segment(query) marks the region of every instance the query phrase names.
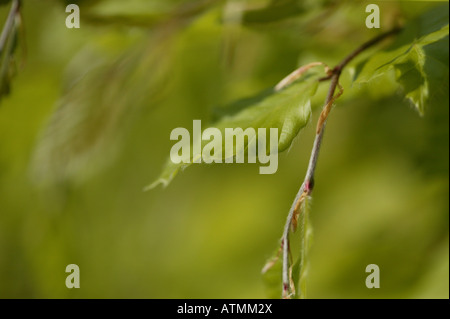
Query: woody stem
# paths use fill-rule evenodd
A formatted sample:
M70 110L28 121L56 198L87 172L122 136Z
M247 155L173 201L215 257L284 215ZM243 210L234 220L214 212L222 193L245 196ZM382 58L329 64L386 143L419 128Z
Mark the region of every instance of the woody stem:
M294 215L299 208L300 201L306 196L310 195L314 186L314 175L318 159L329 109L325 110L326 108L331 107L332 100L341 94L339 93L334 97L334 93L339 84L339 78L344 67L360 53L390 36L399 32L400 28L395 28L376 37L365 43L352 52L347 56L323 78L318 81L330 80L330 85L322 113L326 116L319 118L318 127L314 141L306 174L303 182L292 204L288 214L281 240L282 250L282 298L289 298L291 293L290 289L289 272L290 263L289 262L289 237L290 229Z

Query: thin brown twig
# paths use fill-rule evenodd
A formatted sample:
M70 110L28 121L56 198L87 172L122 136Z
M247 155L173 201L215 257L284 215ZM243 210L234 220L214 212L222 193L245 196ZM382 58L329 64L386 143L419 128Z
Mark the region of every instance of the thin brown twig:
M319 81L325 81L331 79L332 75L336 73L340 73L345 66L358 55L365 50L387 38L392 35L396 34L401 31L401 27L397 27L387 32L383 33L372 39L366 42L348 55L337 65L324 77L320 78Z

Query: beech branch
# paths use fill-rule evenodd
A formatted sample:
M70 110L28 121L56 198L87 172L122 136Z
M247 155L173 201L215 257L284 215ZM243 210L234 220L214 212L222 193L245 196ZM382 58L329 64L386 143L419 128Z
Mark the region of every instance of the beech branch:
M0 36L0 57L3 51L7 40L14 26L14 22L16 18L19 13L21 2L20 4L20 0L13 0L10 10Z
M336 66L332 69L326 69L327 76L319 79L319 81L323 81L330 80L330 85L324 105L317 124L316 133L307 171L303 182L293 202L289 211L281 240L282 254L282 298L290 298L292 293L290 285L290 277L289 270L290 266L289 257L290 253L289 248L289 236L292 223L295 216L300 213L301 205L305 198L311 195L314 185L314 176L316 168L327 119L335 100L343 93L343 89L338 82L342 71L345 66L358 55L365 50L394 34L398 33L400 29L396 28L380 35L365 43L352 52L347 56ZM335 95L336 88L340 91Z

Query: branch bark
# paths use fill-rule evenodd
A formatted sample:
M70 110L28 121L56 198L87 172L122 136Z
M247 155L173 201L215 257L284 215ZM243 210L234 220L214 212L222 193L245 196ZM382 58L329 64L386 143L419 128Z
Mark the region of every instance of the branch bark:
M284 228L283 234L281 239L282 253L282 298L289 298L292 293L290 289L289 269L290 265L289 260L289 236L292 222L295 214L298 214L302 202L306 196L310 196L314 186L314 176L316 168L327 119L333 104L336 99L342 94L343 90L339 83L339 79L342 71L345 66L358 55L365 50L380 42L390 36L399 32L400 28L395 28L376 37L365 43L352 52L347 56L336 66L327 72L328 75L318 80L323 81L330 80L330 85L326 99L320 116L317 125L316 134L306 174L303 182L290 208ZM335 95L336 88L340 89L339 93Z

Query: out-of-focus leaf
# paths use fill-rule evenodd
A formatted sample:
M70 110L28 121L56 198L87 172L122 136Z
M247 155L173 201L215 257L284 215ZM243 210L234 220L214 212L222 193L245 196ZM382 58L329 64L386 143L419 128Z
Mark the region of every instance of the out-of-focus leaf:
M294 0L283 0L279 1L273 1L266 7L250 10L246 10L243 15L243 19L242 20L244 24L254 24L274 22L294 16L304 12L305 11L300 1Z
M132 119L134 114L144 107L152 107L164 91L164 81L168 66L165 58L168 54L167 48L163 41L155 43L147 39L147 43L134 45L113 61L104 58L101 52L89 53L80 59L72 69L78 68L78 74L69 74L68 78L71 82L61 98L57 103L57 108L51 118L37 146L33 162L33 171L38 181L53 182L75 177L79 177L91 173L111 162L127 127Z
M106 1L96 1L93 5L87 1L81 2L80 10L83 10L83 18L94 22L109 23L114 23L143 26L149 27L162 22L171 21L179 23L194 17L198 14L208 9L220 1L214 0L196 0L192 1L184 0L154 0L150 1L140 0L130 0L126 1L118 0L110 0Z
M0 5L3 5L7 4L12 0L0 0Z
M16 30L13 30L6 41L4 49L1 53L0 68L0 100L4 96L10 94L10 83L16 72L16 67L14 53L16 47L17 39L17 34Z
M19 12L19 4L15 1L11 6L10 12L1 32L0 47L0 103L3 96L8 95L10 91L11 82L16 73L17 66L16 59L16 53L20 36L19 31L21 27L21 18Z
M311 97L315 94L318 82L316 77L308 80L295 83L284 90L278 91L272 90L272 94L265 96L265 98L254 104L249 106L234 114L225 116L213 125L219 129L222 135L225 136L225 128L241 128L244 130L251 128L255 129L256 133L258 128L278 128L278 152L282 152L289 147L292 141L298 133L308 122L311 112ZM169 159L159 178L145 189L150 189L160 184L167 186L177 173L181 169L188 167L195 160L202 157L202 154L191 154L190 159L190 163L183 163L175 164ZM226 155L223 149L222 140L214 139L215 143L219 143L216 149L222 150L220 157L223 163L227 157L233 157L240 152L244 152L250 142L247 139L241 149L236 148L231 156ZM207 157L215 161L214 154L208 154ZM202 149L205 144L209 143L209 141L202 141ZM253 143L256 139L257 135L252 137Z
M448 72L448 51L444 47L448 42L449 25L448 24L448 5L444 5L433 9L420 17L404 29L397 42L392 45L393 49L377 53L359 65L355 78L356 83L366 83L378 77L387 75L389 71L394 70L396 80L402 88L406 97L412 102L420 113L423 113L427 102L430 96L430 89L439 90L439 86L445 85L445 79ZM430 87L430 82L432 82L436 87ZM432 49L439 45L440 50ZM447 51L447 56L442 55Z
M322 0L307 1L303 0L273 0L266 6L258 8L250 8L243 11L242 16L242 23L245 25L257 25L277 22L297 16L309 12L314 8L323 6L334 1Z

